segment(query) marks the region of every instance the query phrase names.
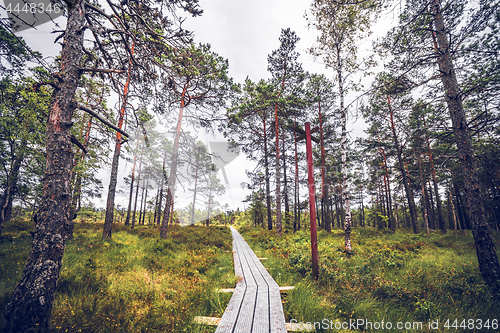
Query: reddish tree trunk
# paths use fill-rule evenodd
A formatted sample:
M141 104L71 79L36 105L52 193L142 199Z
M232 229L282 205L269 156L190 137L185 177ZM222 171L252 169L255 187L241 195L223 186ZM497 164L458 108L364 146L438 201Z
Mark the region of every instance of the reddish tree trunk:
M295 153L295 177L294 198L294 218L293 229L295 233L298 229L299 219L299 206L300 202L299 189L299 181L298 164L297 133L298 132L294 131ZM296 120L295 119L295 124L297 124Z
M280 160L279 136L279 124L278 109L278 105L279 104L275 103L275 135L276 139L275 141L276 157L275 161L276 165L275 171L276 187L276 231L279 236L282 236L282 227L281 204L281 191L280 193L281 187Z
M115 148L111 169L110 184L109 184L105 218L103 232L103 240L110 239L112 236L112 230L114 215L114 204L116 192L119 159L121 151L122 139L122 134L119 132L116 133ZM127 105L130 81L131 77L132 64L130 61L127 73L127 79L124 88L122 105L120 109L119 117L117 126L120 130L123 125ZM133 55L135 44L133 44L131 48L131 52Z
M179 145L183 115L185 104L186 93L189 85L186 83L183 89L181 97L181 101L176 130L173 147L171 165L168 183L169 194L171 199L166 201L166 204L163 219L168 218L164 223L169 223L169 218L171 219L173 214L170 212L173 212L173 201L175 197L175 189L176 181L177 169L179 150ZM165 237L161 236L163 239L167 236L165 228Z
M270 182L269 167L267 149L267 138L266 119L265 114L262 119L263 119L263 130L264 150L265 154L264 155L265 178L266 188L266 198L267 214L268 230L272 230L273 226L272 215L271 203L270 186Z

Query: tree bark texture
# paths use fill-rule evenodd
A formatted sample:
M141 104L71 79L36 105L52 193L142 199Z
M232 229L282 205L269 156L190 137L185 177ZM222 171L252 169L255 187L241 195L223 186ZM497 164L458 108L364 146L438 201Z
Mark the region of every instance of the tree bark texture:
M30 254L20 281L15 288L5 312L5 332L12 333L47 332L66 241L72 221L70 217L71 209L72 190L70 182L72 177L74 154L72 150L71 135L72 118L76 105L74 97L81 73L79 68L82 55L85 20L85 1L81 0L71 4L68 9L68 16L61 56L61 67L59 87L54 92L51 103L47 126L47 160L43 183L43 192L41 202L37 213L33 244Z
M481 192L469 130L462 102L462 97L456 76L454 66L451 57L450 47L444 21L441 10L440 0L432 0L431 5L438 44L438 64L441 75L441 79L445 92L445 98L452 121L454 136L457 145L462 175L464 180L469 217L471 221L480 271L487 285L496 290L500 290L500 266L490 228L487 222Z

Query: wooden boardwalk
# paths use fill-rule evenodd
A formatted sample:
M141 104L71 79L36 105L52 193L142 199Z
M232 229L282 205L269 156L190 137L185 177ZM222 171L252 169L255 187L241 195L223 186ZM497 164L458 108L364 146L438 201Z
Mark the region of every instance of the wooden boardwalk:
M245 333L249 332L256 333L264 333L287 332L281 299L278 285L264 267L241 235L232 226L231 228L233 239L233 256L235 268L235 273L240 279L217 328L216 333Z

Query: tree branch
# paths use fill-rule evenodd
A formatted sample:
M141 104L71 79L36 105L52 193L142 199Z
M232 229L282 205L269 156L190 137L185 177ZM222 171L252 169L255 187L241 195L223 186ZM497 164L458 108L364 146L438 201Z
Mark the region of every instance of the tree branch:
M88 68L81 68L82 71L87 72L93 72L110 73L117 73L122 74L120 73L125 73L125 70L109 69Z
M107 126L111 128L125 136L129 138L131 137L130 135L116 126L110 123L95 112L91 109L82 105L78 104L77 106L79 109L88 113L99 120L100 121Z
M71 142L78 146L86 155L87 153L87 149L82 145L84 144L80 143L78 139L73 135L71 135L70 140L71 138Z

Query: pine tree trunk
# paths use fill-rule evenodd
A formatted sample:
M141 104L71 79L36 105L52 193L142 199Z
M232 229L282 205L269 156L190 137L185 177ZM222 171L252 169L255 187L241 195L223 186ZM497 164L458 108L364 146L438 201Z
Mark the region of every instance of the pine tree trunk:
M264 162L265 172L266 194L267 217L268 226L268 230L273 230L272 210L271 206L270 183L269 167L268 158L267 138L266 119L265 114L262 118L263 120L263 130L264 152Z
M157 189L157 193L155 197L154 209L153 218L153 224L156 224L157 217L158 211L158 201L160 190L161 189Z
M462 97L456 76L451 56L445 24L441 11L440 0L432 0L431 5L438 46L438 64L442 82L445 92L445 98L452 121L454 135L458 150L463 180L464 180L469 217L472 223L472 228L480 270L485 283L495 290L500 290L500 265L489 225L486 218L476 166L474 153L468 126L462 103Z
M429 234L429 223L427 207L427 197L425 187L425 183L423 178L423 174L421 162L421 155L419 151L418 154L418 161L420 178L422 195L421 202L422 209L423 211L424 221L426 228L426 234Z
M197 154L196 157L196 161L195 180L194 189L192 207L190 219L190 224L193 225L194 225L195 206L196 202L197 186L198 177L199 161L198 156ZM200 153L200 151L198 151L198 155ZM208 222L207 220L207 224L208 226Z
M295 150L294 148L295 158L295 167L294 200L294 221L293 226L294 234L297 230L298 232L299 214L299 205L300 201L299 190L299 183L298 162L298 156L297 137L297 133L298 132L294 131L294 144ZM295 119L295 124L297 124L296 120Z
M47 332L55 293L67 237L69 232L69 226L73 223L70 216L71 210L71 187L70 182L72 178L74 155L70 138L73 114L75 109L74 96L81 76L80 64L82 55L85 20L85 1L78 1L68 7L68 16L61 56L61 70L59 74L62 79L52 95L47 127L46 167L43 180L43 192L41 202L35 219L36 223L32 248L22 276L13 293L4 313L5 323L4 332L11 333Z
M136 218L135 220L137 209L137 203L138 199L140 182L142 167L142 159L143 155L141 150L141 154L140 158L138 171L136 188L136 192L134 206L132 220L132 224L131 226L132 230L135 226L135 224Z
M146 182L145 193L144 202L142 218L142 225L145 225L145 218L147 210L147 199L148 195L149 179L149 172L147 175Z
M453 228L457 233L457 220L455 212L455 210L452 198L451 190L450 188L448 189L449 195L450 210L449 214L453 217L453 225L450 224L450 227Z
M458 187L458 186L453 180L453 187L457 205L457 209L459 225L460 229L465 231L467 228L467 224L465 215L462 208L461 201L461 196Z
M389 105L391 128L392 132L394 141L397 151L398 164L399 168L402 178L407 200L410 213L410 217L413 230L415 234L419 233L417 218L417 213L412 189L411 188L410 180L406 173L402 155L402 149L399 143L398 137L396 131L393 114L391 106L390 99L389 95L387 95L388 105Z
M75 180L72 198L72 208L73 210L71 214L72 219L75 220L80 209L81 195L82 174L78 173ZM88 145L92 123L92 116L90 116L87 125L84 142L83 141L83 146L87 149ZM86 157L85 151L82 151L80 157L75 158L75 166L77 165L78 159L83 163ZM70 239L72 239L73 232L71 231ZM73 173L73 177L76 175Z
M284 185L283 192L284 196L285 214L285 224L288 229L290 226L290 211L288 193L288 186L286 170L286 159L285 138L285 134L283 130L282 132L282 144L283 150L282 148L283 155L282 153L283 163L283 173Z
M281 186L280 159L279 136L279 127L278 106L275 102L275 135L276 139L275 145L276 153L275 164L276 162L275 171L275 175L276 197L276 231L279 236L282 236L282 225L281 202Z
M125 225L129 225L130 221L130 217L132 204L133 193L133 189L135 177L135 171L137 156L137 150L139 146L139 142L137 142L136 149L134 153L134 159L133 166L131 174L131 181L129 195L128 206L126 219L125 221Z
M385 175L384 177L387 194L386 193L387 199L387 201L386 199L388 209L387 209L389 217L389 227L392 231L396 231L396 226L394 218L394 215L392 207L392 197L390 185L389 170L388 172L387 157L385 151L382 147L379 147L381 151L384 163Z
M212 192L210 188L208 199L207 216L207 220L206 224L207 228L210 224L210 220L211 206L211 192Z
M144 198L145 188L145 180L143 180L142 183L143 187L142 188L141 199L139 209L139 214L138 225L142 225L143 209Z
M102 240L110 239L112 236L112 230L114 214L114 204L116 192L119 159L121 150L122 140L120 131L116 133L115 148L111 169L110 184L109 184L106 208L106 215L104 223ZM130 61L127 71L127 79L124 88L122 105L120 109L119 117L117 127L121 129L123 125L125 115L127 107L129 88L131 77L132 64ZM133 55L135 44L133 44L131 48L131 52Z
M345 247L347 252L352 252L351 239L351 219L350 194L348 185L347 154L347 132L346 128L347 124L347 111L344 105L344 90L342 76L342 66L340 60L340 56L339 54L338 63L338 79L339 87L340 107L342 128L341 141L342 181L342 189L343 207L345 210L345 220L344 224L345 236Z
M436 200L437 210L437 216L439 227L444 235L445 232L446 234L446 229L442 211L442 204L441 199L439 193L436 177L436 173L433 158L433 156L428 135L426 134L427 145L428 149L428 153L429 157L432 176L432 179L435 196ZM423 115L424 126L426 126L425 119Z
M172 205L172 196L169 188L167 188L166 202L165 204L164 215L161 224L160 231L160 235L161 239L166 239L168 234L168 225L170 213L169 207Z
M337 223L337 228L340 229L341 229L342 225L341 227L340 209L339 200L339 195L335 195L335 215Z
M155 220L157 225L161 225L162 208L161 210L162 205L163 195L164 184L166 180L165 177L166 174L165 169L166 157L166 153L165 153L162 166L162 170L160 186L160 191L158 203L157 210L158 211L156 220Z
M320 135L321 157L321 161L322 165L321 170L321 198L322 216L324 227L327 232L331 232L331 222L329 218L328 208L325 215L325 207L329 207L328 198L328 187L326 183L326 157L324 141L323 124L321 103L322 102L318 101L318 107L319 125Z
M361 203L361 210L360 219L361 227L365 228L364 204L363 191L363 186L361 185L360 197Z
M428 198L427 202L430 220L431 229L434 230L438 229L437 228L436 221L436 216L434 208L434 200L431 188L431 183L429 178L427 182L429 186L429 190L426 193L426 194ZM427 189L427 184L426 187Z
M0 237L2 234L2 230L5 222L9 221L11 217L11 213L14 190L17 185L19 173L21 166L21 164L24 159L24 152L23 152L26 147L26 140L22 140L22 141L18 149L21 152L16 156L14 158L11 167L7 176L7 183L3 194L0 199Z
M189 85L186 83L183 89L177 124L172 153L172 156L170 172L168 180L168 186L170 198L171 199L166 201L164 216L163 218L168 217L166 223L169 223L168 218L172 218L172 214L169 212L173 211L173 201L175 197L175 190L177 174L178 161L179 149L179 145L181 132L181 128L184 108L186 104L185 97L186 99L186 93ZM166 228L165 230L165 238L166 236Z

